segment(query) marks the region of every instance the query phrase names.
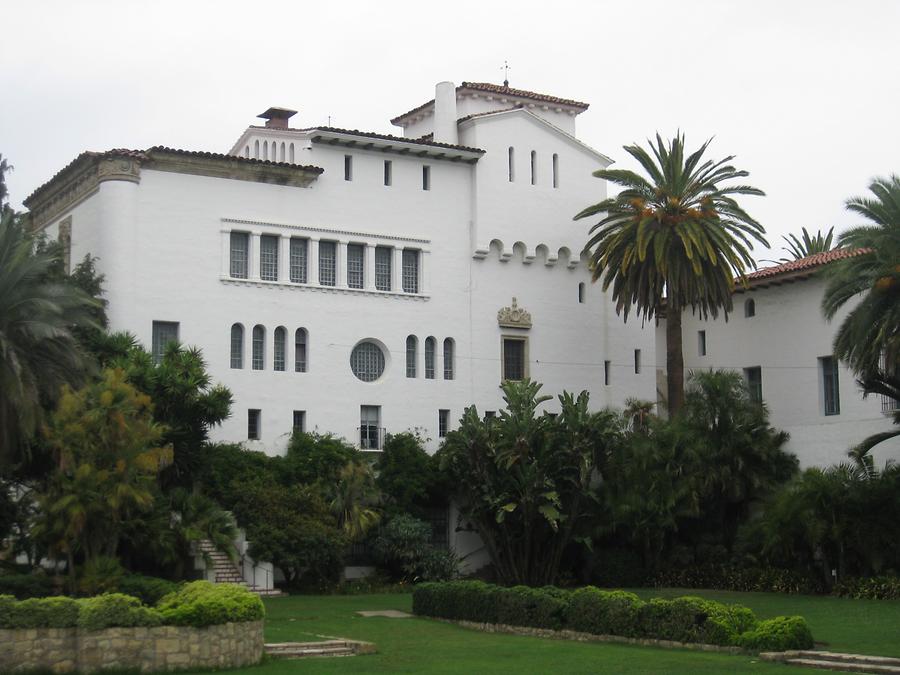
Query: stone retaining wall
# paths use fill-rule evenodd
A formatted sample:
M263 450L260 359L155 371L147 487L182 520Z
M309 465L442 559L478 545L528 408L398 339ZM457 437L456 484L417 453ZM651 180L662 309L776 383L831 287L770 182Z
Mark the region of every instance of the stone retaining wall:
M87 672L111 668L132 668L147 672L194 668L227 668L258 664L263 656L263 621L228 623L202 628L174 626L146 627L118 627L89 632L74 628L0 629L0 672L12 672L40 668L51 669L56 673Z

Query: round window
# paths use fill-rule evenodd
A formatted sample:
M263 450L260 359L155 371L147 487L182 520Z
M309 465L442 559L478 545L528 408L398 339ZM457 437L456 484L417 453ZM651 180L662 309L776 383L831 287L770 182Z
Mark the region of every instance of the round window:
M385 360L384 353L378 345L372 342L360 342L352 351L350 361L352 371L356 377L365 382L371 382L380 378L384 372L385 366Z

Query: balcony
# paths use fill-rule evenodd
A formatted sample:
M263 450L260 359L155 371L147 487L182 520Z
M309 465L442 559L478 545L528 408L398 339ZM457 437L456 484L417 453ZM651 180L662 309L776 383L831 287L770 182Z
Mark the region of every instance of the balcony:
M385 428L369 425L358 427L359 444L360 450L382 450L385 436Z

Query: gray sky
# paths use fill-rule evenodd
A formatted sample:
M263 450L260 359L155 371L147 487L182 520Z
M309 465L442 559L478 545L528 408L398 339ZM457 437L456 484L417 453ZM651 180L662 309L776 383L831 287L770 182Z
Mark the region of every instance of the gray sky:
M846 198L865 193L871 177L900 172L900 0L742 1L495 2L459 0L451 3L320 2L168 0L6 0L3 4L4 31L0 41L0 85L4 94L0 114L0 152L16 169L7 179L14 206L82 151L157 146L225 152L257 114L273 104L299 109L293 125L331 124L349 128L400 134L387 120L433 97L433 85L440 80L502 82L502 61L509 59L511 86L588 102L592 107L578 118L578 137L626 167L634 166L620 146L660 133L686 132L689 148L714 135L710 156L736 155L735 165L751 172L749 182L767 192L766 198L746 198L743 205L766 227L771 244L780 249L780 235L806 227L842 230L858 221L842 207Z

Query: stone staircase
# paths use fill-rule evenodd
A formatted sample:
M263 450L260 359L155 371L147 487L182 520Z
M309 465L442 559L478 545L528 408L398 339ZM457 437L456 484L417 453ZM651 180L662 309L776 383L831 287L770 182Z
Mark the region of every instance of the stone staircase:
M779 661L789 665L844 672L869 673L889 673L900 674L900 659L894 658L819 651L798 650L794 651L761 653L759 658L769 661Z
M332 639L323 641L307 642L265 643L265 652L267 656L275 658L294 659L310 657L329 657L350 656L361 654L375 653L375 645L371 643L338 639Z
M279 589L265 589L245 581L241 572L235 563L210 540L199 540L197 544L197 550L205 556L211 564L214 575L214 583L230 583L242 585L254 592L267 597L283 595Z

